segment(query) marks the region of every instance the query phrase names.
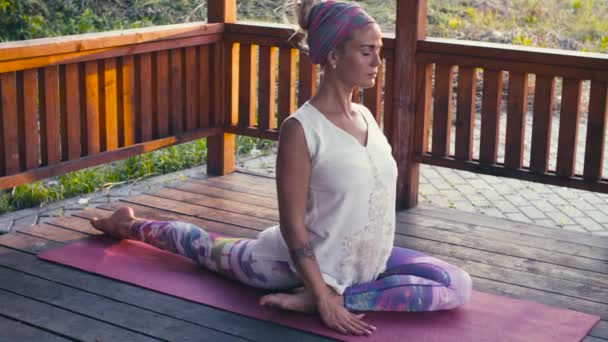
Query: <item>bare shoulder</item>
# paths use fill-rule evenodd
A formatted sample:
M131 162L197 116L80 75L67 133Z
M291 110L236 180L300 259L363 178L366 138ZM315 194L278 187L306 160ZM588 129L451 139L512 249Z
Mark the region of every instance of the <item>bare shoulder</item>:
M310 158L303 126L297 119L292 118L288 118L281 124L279 134L278 157L278 164L284 162L301 167L304 164L308 164Z
M281 124L279 132L279 148L282 145L289 148L290 147L285 145L305 145L305 137L304 130L301 123L296 119L288 118Z
M281 136L284 136L289 137L294 135L298 135L304 136L303 128L301 124L297 119L290 117L289 117L284 121L283 121L280 127L280 131L279 132Z

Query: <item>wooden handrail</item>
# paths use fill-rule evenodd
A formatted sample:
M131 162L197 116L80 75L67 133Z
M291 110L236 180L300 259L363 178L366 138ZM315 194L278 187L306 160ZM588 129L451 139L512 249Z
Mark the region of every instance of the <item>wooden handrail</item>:
M603 70L608 71L608 54L593 53L534 47L484 42L450 39L428 37L417 42L417 53L422 54L444 54L456 56L473 57L484 59L495 59L519 63L534 63L572 68L580 68L589 69L597 71Z
M113 48L121 46L152 42L157 42L161 40L174 39L219 34L223 33L223 24L211 24L196 22L198 23L189 23L122 30L66 36L0 43L0 62L18 59L23 59L46 56L82 52L93 50Z

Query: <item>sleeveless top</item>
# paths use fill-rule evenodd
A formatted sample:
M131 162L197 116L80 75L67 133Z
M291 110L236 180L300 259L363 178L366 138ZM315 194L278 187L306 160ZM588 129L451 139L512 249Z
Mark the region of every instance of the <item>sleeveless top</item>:
M302 126L311 160L311 173L304 221L324 281L341 295L349 285L373 281L384 271L393 246L395 227L395 211L397 168L389 143L369 110L364 106L353 103L352 108L362 114L367 124L367 145L363 146L351 135L334 124L313 106L307 102L285 120L297 120ZM278 224L261 232L252 248L253 258L286 261L295 272L289 253Z

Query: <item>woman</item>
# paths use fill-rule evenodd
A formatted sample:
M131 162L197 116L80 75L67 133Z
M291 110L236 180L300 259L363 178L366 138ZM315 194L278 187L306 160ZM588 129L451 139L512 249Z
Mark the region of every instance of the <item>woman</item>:
M309 55L313 63L322 65L323 75L317 94L283 122L280 132L276 172L280 225L265 229L256 240L227 238L208 233L194 225L182 222L160 222L134 218L131 208L120 209L109 218L91 221L95 227L118 238L137 239L167 250L187 256L211 270L222 273L251 286L284 291L262 297L259 304L303 312L318 312L326 326L344 334L369 335L376 329L363 321L363 314L355 314L350 311L426 311L452 309L465 303L470 298L471 280L467 273L454 266L416 251L393 246L395 223L395 194L397 170L390 146L371 114L365 107L351 102L352 93L356 87L367 88L372 87L380 67L381 32L377 23L357 5L333 1L322 2L310 0L302 2L299 8L299 24L308 34Z

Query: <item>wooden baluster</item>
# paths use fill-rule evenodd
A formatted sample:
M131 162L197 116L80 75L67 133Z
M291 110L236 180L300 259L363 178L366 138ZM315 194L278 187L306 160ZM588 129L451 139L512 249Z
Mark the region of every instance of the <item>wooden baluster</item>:
M99 109L99 70L97 61L85 62L86 95L86 115L85 119L87 143L86 155L92 155L100 152L100 140ZM41 137L41 143L44 144L43 140Z
M392 141L393 131L393 113L394 77L394 58L392 54L386 54L385 61L385 74L384 97L384 115L383 129L384 133L388 140L388 141Z
M364 105L368 108L376 120L379 126L381 125L382 117L382 108L381 106L382 98L383 71L380 65L378 72L375 82L374 86L371 88L365 89L363 95L363 101Z
M432 83L432 64L418 64L417 69L417 74L416 78L417 82L416 87L416 113L414 127L414 152L417 154L426 154L428 151L428 137L430 122L430 108L432 97L431 91Z
M199 46L199 75L198 79L199 83L199 94L200 104L198 116L198 128L205 128L210 127L210 116L212 93L210 83L211 78L210 77L211 70L210 69L210 50L209 46ZM219 89L222 86L218 86Z
M184 109L183 74L183 55L181 49L172 49L170 52L170 74L171 84L169 100L170 98L170 120L171 134L175 135L183 132L185 125Z
M505 146L505 167L512 169L518 169L522 167L523 161L525 125L527 106L528 84L528 74L523 73L510 72L509 79L507 106L507 130Z
M42 163L48 165L54 165L60 161L60 140L59 107L59 83L58 70L57 66L50 66L39 70L39 81L40 107L40 127L41 149L41 155Z
M226 98L224 102L227 110L227 115L224 116L224 122L217 121L219 126L224 125L234 126L238 124L239 118L239 78L240 50L240 44L234 44L231 49L230 46L227 51L226 70L227 76L225 84L225 96ZM215 119L219 119L219 117Z
M276 83L276 70L277 60L276 56L277 48L268 46L260 46L259 53L259 74L258 113L259 129L262 130L275 129L275 105L276 93L275 89Z
M560 116L558 153L557 160L557 175L564 177L570 177L574 175L576 160L576 155L578 136L578 126L580 114L580 105L581 99L582 81L577 79L564 79L562 89L562 100Z
M152 76L153 72L152 67L152 57L150 53L146 53L139 56L139 96L140 94L139 103L140 103L139 108L138 127L141 131L141 142L152 140L153 136L153 105L152 101L153 97L153 91Z
M290 48L281 48L279 52L279 72L278 105L278 127L280 127L281 123L292 113L296 110L296 62L297 50Z
M607 101L608 97L608 91L607 82L592 80L591 84L589 108L589 114L587 126L587 133L585 155L584 179L588 181L599 181L602 177L602 172L604 156L604 150L606 135L606 131L608 111Z
M102 134L101 139L101 149L104 151L110 151L118 148L118 130L117 113L118 107L117 102L117 76L116 59L110 59L102 60L103 70L103 75L102 79L103 89L101 96L102 109L100 113L101 119L101 130Z
M19 144L21 160L21 170L28 170L39 167L39 151L40 145L38 127L38 86L37 69L29 69L23 71L21 81L18 91L22 94L18 95L19 101L23 101L22 110L19 111L19 124L20 140ZM70 156L73 149L74 150L80 151L80 143L77 139L70 148ZM78 87L78 74L76 74L76 87ZM78 115L78 108L76 108L76 115ZM79 119L76 119L76 123L79 123ZM77 91L72 94L79 94ZM78 125L75 129L79 130Z
M20 168L19 155L19 137L17 128L18 124L17 108L16 73L14 72L0 74L0 96L1 101L0 116L1 121L0 126L0 153L0 175L9 175L18 173Z
M241 44L240 49L239 71L238 112L238 125L244 127L250 127L255 125L255 114L256 108L255 101L256 97L257 79L255 55L255 45L249 44Z
M80 117L79 113L80 109L79 72L79 68L78 64L73 63L61 67L60 74L60 99L61 117L60 121L61 127L61 132L62 160L71 160L79 158L81 153L80 148Z
M534 115L533 120L530 165L530 169L534 172L541 174L547 173L548 168L550 152L554 97L554 90L555 80L554 76L537 75L535 83L534 108Z
M299 58L299 62L298 69L299 67L298 94L298 106L301 106L313 96L316 91L316 82L317 66L311 63L310 58L304 53L300 51Z
M156 80L157 78L156 86L154 90L156 103L156 130L159 138L165 137L169 135L169 111L170 113L169 104L170 99L169 82L170 78L169 69L169 51L166 50L156 52Z
M460 160L468 161L472 160L473 141L473 137L475 117L475 104L477 81L477 73L475 68L471 67L459 67L458 74L458 94L456 122L455 157Z
M136 85L135 78L135 63L133 54L131 55L122 57L120 74L121 78L120 82L121 88L121 105L119 109L119 142L120 146L129 146L135 143L135 127L136 93L135 89Z
M448 157L450 150L450 132L452 117L453 72L453 67L450 65L437 64L435 68L435 94L434 101L433 124L432 149L432 153L434 157Z
M498 144L500 119L503 76L503 71L486 69L484 70L483 83L482 110L481 124L480 149L480 162L484 164L495 164L497 160Z
M185 94L185 117L186 121L185 123L186 131L194 130L198 126L197 121L197 115L199 104L199 97L195 95L198 93L197 84L198 77L197 76L197 64L196 47L187 47L185 50L185 87L186 85Z

